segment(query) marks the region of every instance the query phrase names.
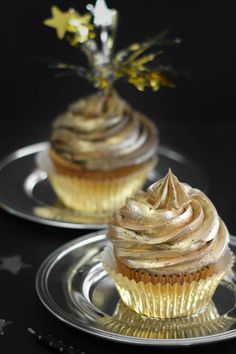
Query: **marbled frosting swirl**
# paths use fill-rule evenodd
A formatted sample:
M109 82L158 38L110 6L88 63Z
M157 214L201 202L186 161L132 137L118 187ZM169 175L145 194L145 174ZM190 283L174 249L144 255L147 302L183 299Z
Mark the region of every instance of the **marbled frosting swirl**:
M195 271L206 265L213 264L222 256L224 255L228 248L229 236L228 230L222 220L220 219L214 206L204 193L185 184L179 182L177 178L169 171L166 177L149 187L147 191L138 193L132 198L128 199L126 205L116 212L112 225L109 226L108 237L113 244L115 253L128 267L143 269L160 273L170 274Z
M89 170L111 170L130 165L143 163L153 158L156 152L158 139L156 127L149 119L142 114L132 109L129 104L114 92L108 96L98 94L92 95L73 104L69 107L67 112L58 117L54 123L51 138L51 144L53 149L63 157Z

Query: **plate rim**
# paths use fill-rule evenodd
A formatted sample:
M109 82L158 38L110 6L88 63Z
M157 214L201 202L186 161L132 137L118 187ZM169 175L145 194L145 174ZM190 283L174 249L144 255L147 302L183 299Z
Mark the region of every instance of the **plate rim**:
M107 229L96 231L77 238L64 244L50 254L48 256L42 263L38 269L35 280L35 286L38 297L47 310L62 322L81 331L94 336L97 337L115 342L140 345L145 346L160 346L164 347L185 346L207 344L222 341L236 337L236 329L230 330L224 333L220 333L208 336L178 339L155 339L126 336L110 332L98 328L90 327L92 326L87 327L82 324L80 325L70 322L66 317L71 317L63 310L60 311L61 308L55 303L48 290L47 292L50 296L50 300L45 293L45 289L47 289L47 283L45 274L49 274L50 270L52 269L54 264L64 256L72 251L72 249L77 248L85 243L91 243L96 242L97 239L106 240L105 233ZM236 237L230 234L230 244L236 247ZM49 306L53 303L53 307ZM65 314L65 317L61 314Z
M107 224L88 224L65 221L55 220L47 218L34 215L26 210L22 210L5 199L0 195L0 207L4 210L10 214L29 221L41 224L55 227L59 227L69 229L81 229L100 230L105 228ZM193 170L197 170L199 174L201 183L201 189L205 190L209 190L209 184L207 179L206 174L201 166L195 161L190 157L186 155L179 151L177 151L167 145L159 145L159 153L177 162L181 163L185 165L190 165ZM23 158L37 153L44 150L49 147L50 144L49 141L43 141L22 147L12 152L5 157L0 161L0 172L9 164L17 159Z

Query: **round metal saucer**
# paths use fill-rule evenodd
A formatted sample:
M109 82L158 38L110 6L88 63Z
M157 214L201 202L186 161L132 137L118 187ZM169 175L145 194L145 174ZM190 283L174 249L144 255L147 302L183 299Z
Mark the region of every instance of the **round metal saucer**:
M78 229L101 229L106 226L94 220L92 221L81 221L76 213L66 208L58 202L47 178L46 173L37 169L35 162L35 158L38 153L48 149L49 143L43 142L19 149L8 156L0 163L0 206L7 211L22 218L44 224L60 227ZM178 153L166 147L159 146L159 156L160 160L156 169L149 175L146 186L148 186L165 175L170 167L180 180L202 190L206 191L207 183L204 175L196 164L189 159Z
M215 342L236 337L236 296L234 278L229 276L220 283L210 305L198 314L190 317L168 320L160 320L141 316L130 310L120 301L118 293L112 280L103 268L101 261L101 253L106 243L106 229L69 242L51 254L43 263L38 271L36 279L36 287L39 298L51 313L64 322L78 329L99 337L109 340L142 345L163 346L190 345ZM236 254L236 238L231 236L230 246L233 253Z

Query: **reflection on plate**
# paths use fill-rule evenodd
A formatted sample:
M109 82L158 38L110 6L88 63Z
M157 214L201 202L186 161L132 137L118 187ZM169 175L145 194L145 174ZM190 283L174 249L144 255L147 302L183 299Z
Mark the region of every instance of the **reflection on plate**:
M226 339L236 337L236 294L233 273L226 277L218 287L210 305L202 311L190 317L163 320L145 317L138 314L127 308L120 300L119 295L112 280L105 271L101 263L101 253L106 243L105 231L100 231L72 241L58 249L45 260L38 272L36 282L37 292L42 302L56 317L70 325L91 334L110 340L143 345L150 345L163 346L208 343ZM232 250L236 255L236 240L232 235L230 245Z
M61 201L56 199L56 200L53 206L38 206L33 208L33 214L41 219L45 219L52 220L58 222L65 222L73 224L78 224L82 227L83 224L85 229L87 224L88 228L104 228L106 225L110 217L110 213L104 213L106 212L101 213L97 212L94 215L94 211L91 215L88 212L85 214L65 207Z
M96 219L90 219L89 214L85 220L78 212L72 211L66 208L57 200L48 180L46 173L37 169L35 163L35 157L38 153L48 149L49 143L43 142L20 149L16 151L4 159L0 164L0 206L11 213L25 219L44 224L60 227L79 229L100 229L105 227L102 219L99 214ZM147 182L147 186L164 176L169 168L183 181L200 189L206 191L207 186L206 179L204 175L196 164L182 155L166 147L160 146L159 151L160 160L157 167L149 176Z
M173 319L161 319L149 318L136 313L130 309L120 300L117 305L113 315L111 316L106 315L98 319L98 324L107 330L118 334L143 338L164 339L175 339L192 338L217 334L228 331L234 324L236 322L236 318L226 315L228 314L220 315L213 301L209 305L207 308L193 316Z

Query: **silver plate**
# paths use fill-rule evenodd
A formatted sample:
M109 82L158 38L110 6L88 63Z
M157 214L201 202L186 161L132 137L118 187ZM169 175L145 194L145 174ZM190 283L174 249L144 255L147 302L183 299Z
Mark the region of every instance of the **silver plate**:
M108 317L112 320L114 311L119 301L119 296L112 281L103 268L101 261L101 253L106 243L105 230L101 230L69 242L51 254L43 263L38 271L36 279L36 288L39 297L48 310L52 312L55 316L64 322L76 328L91 334L109 340L144 345L168 346L197 344L215 342L231 338L236 337L236 315L235 304L236 300L235 287L232 280L224 280L218 288L214 297L214 307L218 310L220 321L214 322L208 326L213 319L212 315L209 321L205 324L204 331L207 331L207 335L202 335L188 338L170 339L143 338L139 336L131 336L118 333L112 329L101 326L101 320ZM231 235L231 249L236 255L236 238ZM189 318L181 319L180 325L186 327L185 323ZM213 334L209 332L209 328L213 328ZM200 321L200 326L204 325Z
M49 144L45 142L40 143L25 147L18 150L6 157L0 164L0 206L7 211L22 218L44 224L60 227L78 229L102 229L106 225L88 224L75 222L71 222L69 217L71 212L63 207L62 211L64 219L60 220L35 215L33 210L38 207L54 208L56 197L47 178L46 173L36 168L35 161L36 154L48 148ZM193 186L205 191L207 186L205 177L197 165L182 155L166 147L160 146L159 151L160 161L156 170L151 173L147 181L147 186L164 176L170 167L181 180Z

